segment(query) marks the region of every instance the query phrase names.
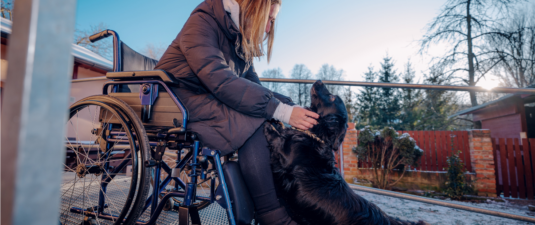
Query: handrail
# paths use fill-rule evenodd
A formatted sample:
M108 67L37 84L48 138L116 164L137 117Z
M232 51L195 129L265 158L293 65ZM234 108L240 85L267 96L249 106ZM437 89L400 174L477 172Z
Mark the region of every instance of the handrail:
M350 187L355 190L392 197L405 199L409 200L422 202L441 206L450 208L454 208L479 213L511 219L529 222L535 223L535 218L514 214L507 213L475 207L458 204L448 202L434 199L428 198L412 195L390 191L374 188L367 187L356 185L351 184Z
M475 86L464 86L442 85L415 84L393 83L368 82L354 81L341 81L323 80L322 83L330 85L360 86L369 87L394 88L430 89L433 90L456 91L465 91L484 92L503 93L526 94L535 94L535 88L519 88L497 87L493 88L489 90L481 87ZM265 82L290 83L294 83L313 84L316 80L287 79L274 78L260 78L260 81ZM76 83L92 81L103 80L107 80L106 76L101 76L103 77L88 78L72 80L72 83Z

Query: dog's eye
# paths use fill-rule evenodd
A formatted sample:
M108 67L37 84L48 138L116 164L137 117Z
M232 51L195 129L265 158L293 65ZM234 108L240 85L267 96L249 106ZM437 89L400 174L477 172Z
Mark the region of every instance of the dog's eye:
M333 102L335 101L335 96L334 95L330 95L330 101Z

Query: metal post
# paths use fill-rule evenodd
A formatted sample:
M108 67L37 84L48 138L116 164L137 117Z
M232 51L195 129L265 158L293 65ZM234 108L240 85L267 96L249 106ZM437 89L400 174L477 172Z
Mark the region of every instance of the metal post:
M28 225L39 224L58 224L62 163L65 159L64 138L73 61L71 52L75 21L75 0L16 0L14 4L13 31L9 38L8 56L9 66L2 98L1 150L2 182L2 214L1 223L5 225L14 224Z

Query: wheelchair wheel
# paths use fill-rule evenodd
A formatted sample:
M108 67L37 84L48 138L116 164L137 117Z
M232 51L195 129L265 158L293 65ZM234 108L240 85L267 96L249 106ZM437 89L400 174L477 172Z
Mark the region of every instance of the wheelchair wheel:
M99 224L133 224L139 217L149 190L150 170L143 165L150 155L150 148L148 139L142 123L133 110L121 100L110 96L92 96L74 103L70 108L70 116L66 126L67 132L65 137L66 153L61 191L60 223L65 224L80 224L88 217L93 219Z

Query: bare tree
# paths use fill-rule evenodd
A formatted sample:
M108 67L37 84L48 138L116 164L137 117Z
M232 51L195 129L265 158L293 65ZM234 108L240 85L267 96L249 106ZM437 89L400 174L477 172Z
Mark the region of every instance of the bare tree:
M322 80L334 80L336 81L343 80L344 76L344 70L338 70L333 66L328 64L324 64L319 70L317 74L316 73L316 78ZM336 85L327 85L327 89L329 90L331 94L340 96L344 93L340 92L342 91L340 87Z
M0 0L0 11L1 17L11 20L12 18L13 1L11 0Z
M92 25L89 29L81 30L76 28L75 34L74 43L81 46L86 48L112 61L113 53L113 43L111 38L104 39L93 43L89 42L89 37L94 34L101 32L109 28L105 23L100 23L97 25Z
M151 43L150 43L146 45L146 47L140 52L143 54L148 57L158 60L159 60L167 49L167 46L164 45L160 43L156 45Z
M303 106L308 106L310 103L310 92L311 84L287 84L288 92L296 104ZM303 64L295 64L292 70L290 77L293 79L312 79L312 74L310 70Z
M280 68L275 68L273 69L269 69L263 72L261 77L266 78L285 78ZM283 94L282 92L284 91L284 85L283 83L273 82L262 82L262 85L272 91L275 92Z
M493 31L493 29L507 12L512 4L519 2L523 2L526 0L448 0L441 12L428 26L427 33L420 42L421 46L420 53L427 51L431 44L435 44L441 42L448 42L452 44L451 49L438 61L444 65L448 65L451 70L447 73L456 74L459 72L466 74L456 78L460 80L469 86L475 86L482 77L497 64L492 56L492 52L485 51L484 44L484 39L493 35L500 35ZM470 100L473 107L477 105L477 98L474 92L470 92Z
M535 9L528 10L526 9L521 9L504 23L502 26L497 28L495 32L502 34L489 39L489 49L495 51L500 61L496 69L496 73L505 85L518 87L520 88L528 86L535 82Z

